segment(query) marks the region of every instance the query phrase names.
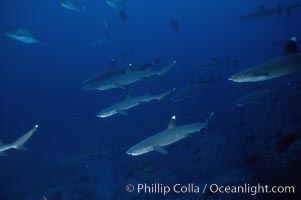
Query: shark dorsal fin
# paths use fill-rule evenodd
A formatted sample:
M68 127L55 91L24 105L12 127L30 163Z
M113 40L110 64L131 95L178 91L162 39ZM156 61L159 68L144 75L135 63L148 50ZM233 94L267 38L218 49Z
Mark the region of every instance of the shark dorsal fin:
M286 45L283 51L282 55L287 55L297 53L299 52L299 50L296 43L297 40L296 37L292 37L286 44Z
M130 63L127 68L125 73L130 73L133 69L133 65L134 64Z
M172 117L169 123L168 128L169 129L177 127L176 118L176 116L172 116Z

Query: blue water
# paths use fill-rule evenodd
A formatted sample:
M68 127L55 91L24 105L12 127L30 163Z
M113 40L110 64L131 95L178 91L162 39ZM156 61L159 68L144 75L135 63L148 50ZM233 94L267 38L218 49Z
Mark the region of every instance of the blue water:
M276 57L280 55L287 40L292 36L301 37L301 8L295 9L290 17L284 14L246 22L236 20L240 16L257 10L261 2L267 7L275 7L280 3L287 6L295 1L196 1L154 0L150 1L128 0L126 4L127 22L122 22L118 16L118 11L108 6L105 1L93 0L86 0L86 12L82 15L61 7L58 1L11 0L0 2L0 29L3 33L9 28L22 27L32 30L46 44L37 44L29 45L1 36L0 98L0 137L5 144L13 141L35 125L39 124L38 132L25 144L27 151L9 150L8 156L0 157L0 197L4 200L41 199L44 194L49 200L56 199L175 199L176 197L186 199L251 199L250 195L224 194L203 196L202 194L162 195L127 193L124 187L130 183L159 183L172 185L179 182L185 184L192 182L199 185L213 183L229 185L265 183L271 185L294 185L300 193L300 138L292 143L286 151L278 154L275 151L280 132L287 134L292 132L300 137L300 120L301 116L300 73L264 82L254 83L234 83L227 80L229 76L243 69ZM154 94L174 88L179 89L185 87L201 74L214 80L211 87L203 90L194 98L175 103L168 98L161 101L144 104L130 110L126 116L118 115L105 119L96 118L96 113L105 107L125 98L127 91L120 89L104 91L86 91L81 89L81 82L96 73L108 69L109 62L113 57L120 66L133 62L139 64L149 63L157 57L161 58L161 68L176 59L176 64L164 77L144 81L132 89L135 95L150 93ZM167 147L169 155L165 156L155 152L135 157L124 154L128 148L145 138L165 129L168 125L171 116L176 115L179 124L193 123L200 119L204 120L212 112L216 112L208 130ZM256 88L271 88L273 93L264 106L252 105L240 108L234 106L233 101ZM195 65L208 62L214 56L221 59L240 59L244 61L237 66L225 66L199 71L194 70ZM91 157L72 164L60 165L59 160L67 156L76 154L87 150L98 150L111 152L107 155ZM90 45L94 41L104 38L104 19L111 21L112 37L125 41L119 48L108 43L97 46ZM169 25L171 19L176 19L182 28L178 34ZM253 162L245 162L253 151L261 156ZM130 58L117 57L123 51L133 52ZM279 196L261 195L257 199L275 199ZM282 199L297 199L299 194L283 196ZM53 188L59 188L59 192L48 192Z

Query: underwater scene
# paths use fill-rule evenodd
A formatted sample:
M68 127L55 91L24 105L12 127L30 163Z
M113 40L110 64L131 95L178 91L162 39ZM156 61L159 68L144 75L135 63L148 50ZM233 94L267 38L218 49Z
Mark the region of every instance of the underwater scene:
M297 0L231 0L42 0L1 0L0 5L0 57L0 200L250 200L301 200L301 2Z

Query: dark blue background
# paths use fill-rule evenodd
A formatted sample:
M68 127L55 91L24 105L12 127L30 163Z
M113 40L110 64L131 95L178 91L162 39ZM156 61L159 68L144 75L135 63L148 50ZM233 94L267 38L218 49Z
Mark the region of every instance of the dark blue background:
M212 151L202 152L208 159L212 156L212 161L202 164L211 166L211 170L197 167L189 171L191 165L185 160L190 154L189 148L183 151L175 146L163 166L176 169L180 181L194 176L196 172L212 174L222 174L238 166L241 160L242 138L244 133L237 130L232 126L241 118L241 111L232 106L232 102L246 92L226 79L228 76L242 69L272 58L281 54L286 39L293 35L300 36L301 16L300 8L291 16L277 15L256 21L244 22L237 20L239 16L257 9L260 3L272 8L283 1L195 1L154 0L150 1L128 0L125 5L129 20L123 24L117 16L117 11L111 8L103 1L87 0L85 14L81 15L62 8L57 1L11 0L0 2L0 30L4 31L14 27L24 27L32 30L47 44L27 45L0 36L1 65L0 70L0 122L1 139L6 143L14 140L38 123L40 127L37 133L26 145L28 152L10 151L9 156L0 158L0 193L3 199L22 199L54 185L60 185L60 179L54 177L63 173L68 180L68 169L87 170L84 166L71 166L67 169L58 165L58 159L79 151L83 148L110 150L117 148L122 152L135 143L144 138L166 128L170 117L175 114L180 124L190 123L207 116L212 110L217 114L210 127ZM197 77L200 72L194 70L195 65L209 61L213 56L223 59L244 59L244 63L236 68L232 67L208 70L203 73L216 76L216 82L209 90L205 90L198 98L178 103L172 103L169 99L141 106L130 111L128 116L114 116L108 119L95 118L95 114L103 108L125 97L127 92L121 90L103 91L84 91L80 89L82 81L97 72L106 69L109 62L121 50L108 44L97 46L90 46L92 41L104 38L104 19L110 19L113 36L126 41L121 49L134 50L136 54L130 59L118 59L119 64L125 65L132 60L140 64L147 63L157 56L162 59L162 66L176 60L176 66L160 80L134 92L140 94L151 92L156 93L173 88L181 88ZM127 166L156 158L156 152L138 158L123 155L123 159L110 160L104 167L101 159L93 164L96 173L105 169L112 169L121 162ZM283 87L290 81L299 77L295 75L261 84L271 87ZM169 22L174 18L178 20L183 30L176 34L170 27ZM242 108L252 121L252 113L256 113L258 108L254 106L250 109ZM201 144L202 136L196 136L192 144L188 146ZM284 1L285 6L296 1ZM283 41L283 44L275 45L277 41ZM224 154L231 155L225 160ZM122 170L115 173L123 175ZM115 187L123 187L122 183Z

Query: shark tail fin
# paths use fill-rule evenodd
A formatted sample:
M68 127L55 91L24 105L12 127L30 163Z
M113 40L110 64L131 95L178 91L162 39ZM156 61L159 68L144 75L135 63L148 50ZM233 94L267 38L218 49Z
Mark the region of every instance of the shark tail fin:
M289 41L287 42L285 47L282 53L282 55L286 55L293 54L300 52L300 51L297 46L297 38L295 37L291 37Z
M174 90L173 89L168 91L167 91L158 95L157 96L157 100L161 100L166 97L170 95Z
M176 63L176 61L173 61L172 63L158 71L157 75L158 74L160 76L164 75L164 74L170 70Z
M210 121L213 117L214 116L214 112L211 112L207 119L206 118L205 124L205 128L207 128Z
M38 127L38 125L35 125L34 127L22 136L19 138L14 142L13 143L13 148L19 150L26 150L26 147L25 149L24 145L36 131Z

